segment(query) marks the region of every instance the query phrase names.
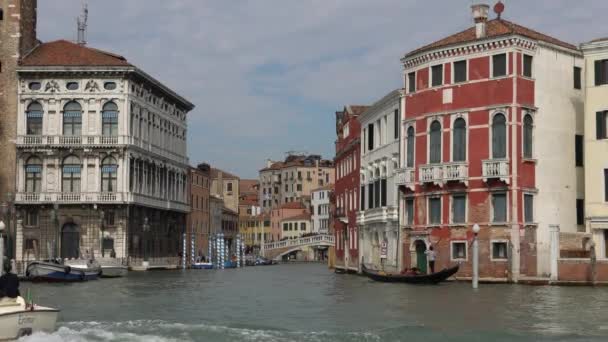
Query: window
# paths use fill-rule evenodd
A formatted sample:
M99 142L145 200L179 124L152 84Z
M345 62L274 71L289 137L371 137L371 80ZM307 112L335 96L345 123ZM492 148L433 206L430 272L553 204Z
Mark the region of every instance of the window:
M580 166L580 167L584 166L584 143L583 136L581 135L576 135L575 138L575 166Z
M408 226L409 226L413 225L414 221L414 200L413 198L409 198L407 199L406 200L406 216L407 214L406 221Z
M360 191L360 209L361 211L365 210L365 187L366 186L362 185Z
M41 83L39 82L30 82L28 86L29 89L35 91L40 90L41 88Z
M102 162L101 170L102 178L102 187L101 192L115 192L117 189L117 171L118 165L116 161L117 160L110 156L105 158ZM198 196L197 201L198 203Z
M453 67L454 65L454 83L459 83L466 82L467 80L467 61L465 60L463 61L454 62Z
M27 238L29 239L25 239L25 245L24 249L27 250L34 250L37 248L38 244L38 239L33 239Z
M576 202L576 211L577 225L583 225L585 224L584 205L584 200L582 199L577 199Z
M533 156L533 120L530 114L524 117L524 121L523 130L524 128L523 137L523 157L531 159Z
M301 171L298 171L297 174L298 180L301 180L302 178L302 176Z
M289 231L292 231L293 229L293 225L290 221L289 226Z
M407 131L407 154L406 167L411 168L415 167L414 166L414 159L415 137L415 130L413 126L410 126Z
M462 194L455 194L452 198L452 223L466 223L466 195Z
M499 77L506 76L507 74L507 61L506 54L500 54L492 56L492 76L495 77Z
M79 84L76 82L69 82L66 84L66 88L69 90L71 90L73 91L78 89L79 88Z
M453 150L453 161L466 161L466 122L463 118L459 118L455 120L454 125Z
M529 55L523 55L523 76L527 77L532 78L532 67L533 57Z
M467 260L467 246L465 241L452 241L451 244L451 260L454 261Z
M574 89L581 89L582 87L582 69L579 67L574 67L573 74L574 72Z
M441 222L441 200L439 197L429 198L429 224L440 224Z
M115 82L105 82L104 85L104 89L109 90L115 90L117 86Z
M608 169L604 169L604 177L605 195L605 201L608 202Z
M81 135L82 115L82 110L80 104L77 102L73 101L66 104L64 108L63 119L63 135L74 136Z
M608 59L604 60L599 60L595 61L595 84L596 86L608 84Z
M302 222L300 224L300 229L301 231L305 231L306 229L306 223Z
M530 223L534 222L534 196L531 194L524 194L524 219L526 223Z
M288 231L288 225L289 224L285 223L283 225L283 231Z
M26 125L27 135L42 135L43 115L43 109L42 105L38 102L33 102L27 107L26 118L27 122Z
M65 158L63 163L62 176L62 192L80 192L81 169L81 165L80 161L78 157L72 155Z
M0 20L3 20L3 9L0 8Z
M431 68L432 78L431 83L433 87L437 86L441 86L443 83L443 65L436 65Z
M492 195L492 203L493 215L492 222L499 223L503 223L507 221L507 212L506 193L496 193Z
M26 187L25 191L28 193L37 193L41 191L42 161L38 157L32 156L27 160L25 168L26 180Z
M116 216L114 211L109 210L104 212L104 224L107 226L114 226L115 224L115 216Z
M412 93L416 91L416 73L414 72L410 72L407 77L408 83L408 93Z
M367 209L370 209L374 208L374 183L372 182L371 181L368 185L368 205Z
M380 180L381 188L381 201L380 206L382 207L386 207L387 203L387 180L388 179L384 178Z
M437 121L433 121L430 127L430 163L432 164L437 163L441 163L441 124Z
M117 105L113 102L108 102L103 106L102 113L102 132L104 136L118 136L118 109Z
M230 183L227 183L227 192L232 192L233 190L233 185L230 181Z
M600 111L602 112L596 112L596 137L598 140L607 138L607 132L606 125L607 127L606 121L608 112L604 111Z
M505 260L508 258L507 251L507 242L502 241L500 242L492 242L492 259L497 260Z
M368 134L368 138L367 140L368 144L367 149L368 147L368 151L372 151L374 147L374 124L368 124L367 132Z
M25 225L28 226L37 226L38 224L38 210L34 209L29 209L26 211L25 220Z
M399 110L397 109L395 109L393 119L394 117L394 137L395 139L399 139L400 135L399 133L400 131L400 124Z
M379 208L380 206L381 200L380 202L381 189L380 180L376 180L374 185L374 189L375 193L374 194L374 208Z
M493 117L492 124L492 159L502 159L506 158L506 117L502 114L497 114Z
M114 239L112 238L104 237L102 240L102 248L104 251L107 250L114 250Z
M302 184L297 184L296 189L298 191L302 191Z

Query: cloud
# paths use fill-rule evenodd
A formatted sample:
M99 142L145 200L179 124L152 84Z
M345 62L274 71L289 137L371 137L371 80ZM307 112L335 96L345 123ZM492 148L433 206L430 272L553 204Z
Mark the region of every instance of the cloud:
M401 84L400 56L410 50L471 26L470 0L445 1L441 0L306 0L225 1L221 0L90 0L89 45L122 54L135 64L196 104L189 120L189 150L191 162L207 161L245 177L256 177L266 158L282 158L288 149L305 150L332 158L334 151L334 112L347 104L370 104ZM589 24L603 21L602 15L608 11L608 1L590 0L574 7L570 0L505 0L507 9L503 17L575 44L606 34L601 26ZM43 40L72 39L76 36L75 18L80 12L80 1L72 0L39 1L39 35Z

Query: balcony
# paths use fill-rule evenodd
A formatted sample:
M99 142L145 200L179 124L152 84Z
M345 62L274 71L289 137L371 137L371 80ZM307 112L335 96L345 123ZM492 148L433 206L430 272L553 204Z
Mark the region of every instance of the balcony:
M377 208L358 212L357 215L357 224L362 225L376 223L387 223L390 221L398 222L398 211L397 207L391 206L387 207Z
M509 159L493 159L491 160L486 160L482 161L482 171L483 181L486 182L490 179L498 179L505 182L505 183L509 184Z
M396 184L398 186L404 186L408 188L413 191L415 190L415 169L413 168L403 168L405 169L400 169L396 170L396 177L397 175Z
M444 180L443 179L443 164L432 164L428 165L424 165L420 166L419 171L419 179L420 183L431 183L435 185L439 185L439 186L443 185Z
M456 162L454 163L450 163L444 164L443 176L444 182L449 182L453 181L465 183L463 184L468 185L468 163L464 162Z
M77 192L73 193L53 192L31 193L20 192L16 194L16 204L45 204L49 203L66 204L138 204L144 206L167 210L173 210L183 212L188 212L190 207L186 204L175 200L169 200L141 194L116 192L109 193L99 192Z

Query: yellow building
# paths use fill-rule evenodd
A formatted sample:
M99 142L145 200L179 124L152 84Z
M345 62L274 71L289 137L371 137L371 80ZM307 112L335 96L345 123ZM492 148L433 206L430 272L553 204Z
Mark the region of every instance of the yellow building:
M581 80L575 76L575 87L577 82L584 84L585 100L585 127L584 150L585 184L585 212L578 215L585 218L587 233L593 234L593 239L596 245L596 255L598 259L608 259L608 164L606 160L608 153L608 38L589 42L581 45L585 59L585 77Z

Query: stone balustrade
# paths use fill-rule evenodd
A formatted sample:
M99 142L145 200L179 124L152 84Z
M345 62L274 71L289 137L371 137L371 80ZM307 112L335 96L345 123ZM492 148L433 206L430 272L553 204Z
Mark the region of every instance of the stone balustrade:
M482 170L483 180L486 181L489 179L499 179L506 182L508 185L509 181L509 159L492 159L482 161Z

